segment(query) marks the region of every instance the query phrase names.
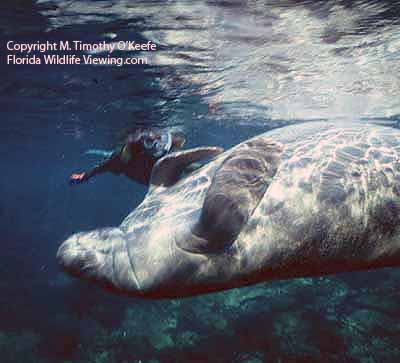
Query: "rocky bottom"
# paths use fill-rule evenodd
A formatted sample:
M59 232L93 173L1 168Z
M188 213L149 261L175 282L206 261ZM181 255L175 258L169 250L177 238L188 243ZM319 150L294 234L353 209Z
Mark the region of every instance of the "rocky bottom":
M29 330L16 332L10 331L0 332L0 344L1 362L48 363L133 363L228 362L254 363L265 362L357 362L368 363L397 362L400 355L400 315L399 268L308 279L301 279L261 284L255 286L181 300L146 301L133 299L125 302L123 308L110 304L93 303L82 315L75 312L53 317L60 328L50 337ZM113 320L114 313L122 315L118 322L108 323Z

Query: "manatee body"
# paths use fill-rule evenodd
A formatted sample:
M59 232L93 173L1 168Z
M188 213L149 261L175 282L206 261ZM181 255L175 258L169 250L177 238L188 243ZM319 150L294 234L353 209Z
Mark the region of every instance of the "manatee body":
M392 128L363 124L346 124L311 122L274 130L251 139L225 152L217 148L199 148L171 154L158 161L153 170L150 190L141 204L125 218L119 227L102 229L74 234L60 246L57 257L64 269L71 274L100 284L115 291L137 296L157 298L187 296L243 286L267 280L321 275L333 273L399 265L400 261L400 131ZM191 163L209 157L215 158L184 178L179 178L183 169Z

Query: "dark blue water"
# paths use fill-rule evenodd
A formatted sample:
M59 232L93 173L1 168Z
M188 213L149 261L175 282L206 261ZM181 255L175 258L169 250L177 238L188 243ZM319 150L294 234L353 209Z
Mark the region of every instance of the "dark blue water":
M400 3L386 1L240 1L38 1L21 0L1 3L0 155L2 167L0 211L1 250L0 257L0 362L88 363L161 362L397 362L400 357L400 273L398 268L317 278L268 283L242 289L182 300L146 301L115 296L64 275L57 266L55 256L59 244L73 232L118 224L144 197L146 188L121 177L105 175L79 187L68 187L67 180L71 173L89 168L98 160L83 153L93 147L109 149L115 146L129 130L139 126L159 126L182 131L187 135L188 147L203 145L230 146L262 131L292 123L321 119L371 119L396 126L400 112ZM18 42L77 40L88 42L128 40L157 42L160 50L149 56L149 65L116 67L106 66L13 66L5 64L7 40Z

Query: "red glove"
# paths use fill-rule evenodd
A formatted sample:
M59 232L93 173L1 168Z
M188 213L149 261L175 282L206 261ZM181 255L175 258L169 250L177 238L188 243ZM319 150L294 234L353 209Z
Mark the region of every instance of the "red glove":
M71 185L75 184L79 184L84 182L88 180L87 174L84 172L80 173L75 173L70 176L69 182Z

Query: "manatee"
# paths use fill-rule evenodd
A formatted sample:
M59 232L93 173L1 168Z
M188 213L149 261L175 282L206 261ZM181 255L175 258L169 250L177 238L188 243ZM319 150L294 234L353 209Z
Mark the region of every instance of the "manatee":
M246 141L224 152L216 147L199 148L172 153L159 160L154 167L149 190L142 203L127 216L118 227L105 228L73 234L59 248L57 258L63 269L72 275L95 283L113 291L133 296L153 298L177 298L234 288L270 280L313 276L400 265L400 131L393 128L362 123L307 122L270 131ZM189 164L211 158L198 169L182 177L182 172Z

